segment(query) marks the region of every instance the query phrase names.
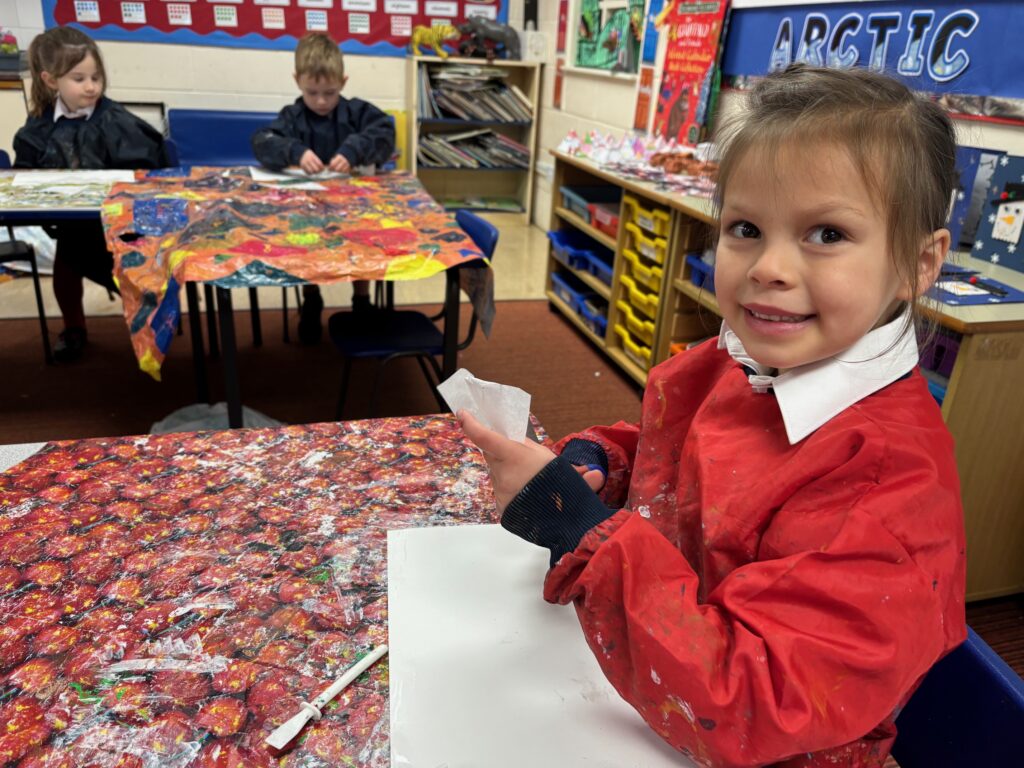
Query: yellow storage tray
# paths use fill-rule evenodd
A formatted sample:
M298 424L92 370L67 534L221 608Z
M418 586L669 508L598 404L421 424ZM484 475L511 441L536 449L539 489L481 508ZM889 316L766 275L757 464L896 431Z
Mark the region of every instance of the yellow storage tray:
M632 207L631 218L637 225L658 237L668 237L670 221L670 212L656 208L644 208L637 199L626 195L626 202Z
M656 319L658 310L659 300L658 295L648 293L638 287L631 276L623 274L620 278L620 283L627 292L629 301L632 306L643 314L652 319Z
M667 248L667 239L656 237L647 237L635 223L631 222L625 225L626 230L632 237L634 249L642 255L660 265L664 264Z
M619 335L622 341L624 351L630 359L644 370L648 370L651 362L651 348L634 341L629 332L618 323L613 326L615 332Z
M654 335L655 327L654 323L641 317L634 313L632 308L624 299L619 299L616 304L622 315L626 328L637 338L649 346L653 346Z
M660 293L663 273L663 268L656 266L647 266L637 253L627 248L623 250L623 255L629 265L630 273L637 283L657 293Z

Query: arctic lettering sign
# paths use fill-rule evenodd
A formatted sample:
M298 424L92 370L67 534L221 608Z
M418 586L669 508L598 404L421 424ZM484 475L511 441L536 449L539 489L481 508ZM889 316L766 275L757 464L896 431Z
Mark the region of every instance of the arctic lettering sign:
M879 2L844 3L774 7L741 7L733 10L723 64L725 75L761 75L782 69L795 62L838 68L862 66L903 76L914 88L938 93L948 92L1024 98L1024 82L1010 74L1022 71L1024 55L1018 42L1024 32L1024 5L986 0L970 3L937 1L927 4Z

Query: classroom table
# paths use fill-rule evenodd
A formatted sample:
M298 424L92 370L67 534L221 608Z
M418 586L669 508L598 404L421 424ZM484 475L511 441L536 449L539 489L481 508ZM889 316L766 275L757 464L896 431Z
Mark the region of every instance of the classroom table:
M51 442L0 477L0 766L235 766L390 765L387 659L346 690L283 756L272 756L262 740L362 654L387 639L385 545L388 528L494 522L497 517L485 463L450 415L272 428ZM19 458L34 446L14 446L9 455Z
M443 372L446 377L456 370L460 286L468 291L487 334L493 314L493 283L490 269L451 269L484 261L484 257L447 211L433 201L416 178L404 172L312 182L302 178L284 178L271 183L255 181L248 168L194 168L138 172L134 183L112 185L100 208L134 349L141 369L158 379L161 364L176 332L181 312L178 287L199 283L215 288L230 426L242 426L240 388L230 289L361 280L415 280L446 272ZM204 363L198 322L190 325L197 378ZM22 214L37 209L63 210L59 201L45 199L22 201ZM12 207L0 215L15 217L20 190L5 197L0 185L0 211L8 199ZM193 290L186 290L190 313L198 313L198 302ZM90 196L88 210L94 216L96 195Z
M112 182L78 183L52 186L15 187L13 181L16 173L29 173L33 171L5 169L0 171L0 226L43 226L58 225L65 222L100 220L102 203L110 193ZM186 295L190 314L197 322L190 323L193 361L198 402L209 402L204 345L199 322L200 312L196 284L186 284ZM216 324L212 323L214 316L208 315L208 322L212 353L216 354ZM214 295L212 286L206 286L205 291L208 307L213 305ZM135 171L136 178L144 178L150 171ZM69 178L73 178L75 172L69 172Z

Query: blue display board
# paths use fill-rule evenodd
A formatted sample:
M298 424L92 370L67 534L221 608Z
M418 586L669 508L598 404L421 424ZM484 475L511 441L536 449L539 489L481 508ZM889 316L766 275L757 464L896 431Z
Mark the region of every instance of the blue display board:
M722 70L726 76L760 76L800 61L815 65L837 67L865 66L901 75L913 89L934 93L950 93L1024 98L1024 3L1004 0L936 0L932 2L851 2L830 4L786 5L781 2L778 7L742 7L733 9Z

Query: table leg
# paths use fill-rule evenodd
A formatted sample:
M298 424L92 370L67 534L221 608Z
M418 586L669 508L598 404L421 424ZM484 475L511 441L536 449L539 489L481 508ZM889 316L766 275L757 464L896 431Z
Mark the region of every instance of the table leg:
M262 337L260 311L259 306L257 288L249 287L251 321L253 337L253 345L259 348L262 344Z
M219 343L217 331L216 306L213 286L204 283L204 295L207 307L206 315L207 321L207 330L209 342L210 354L211 358L215 358L219 356Z
M242 419L242 411L237 363L237 348L234 329L234 319L230 289L217 287L217 301L221 338L223 345L223 355L225 398L228 410L229 428L239 428L243 426Z
M444 307L444 326L442 370L445 379L455 373L457 366L457 355L458 351L460 296L459 271L455 269L447 269L446 274L446 287Z
M201 325L202 314L199 306L198 291L195 282L186 282L186 291L194 373L196 384L197 402L210 402L204 347Z

